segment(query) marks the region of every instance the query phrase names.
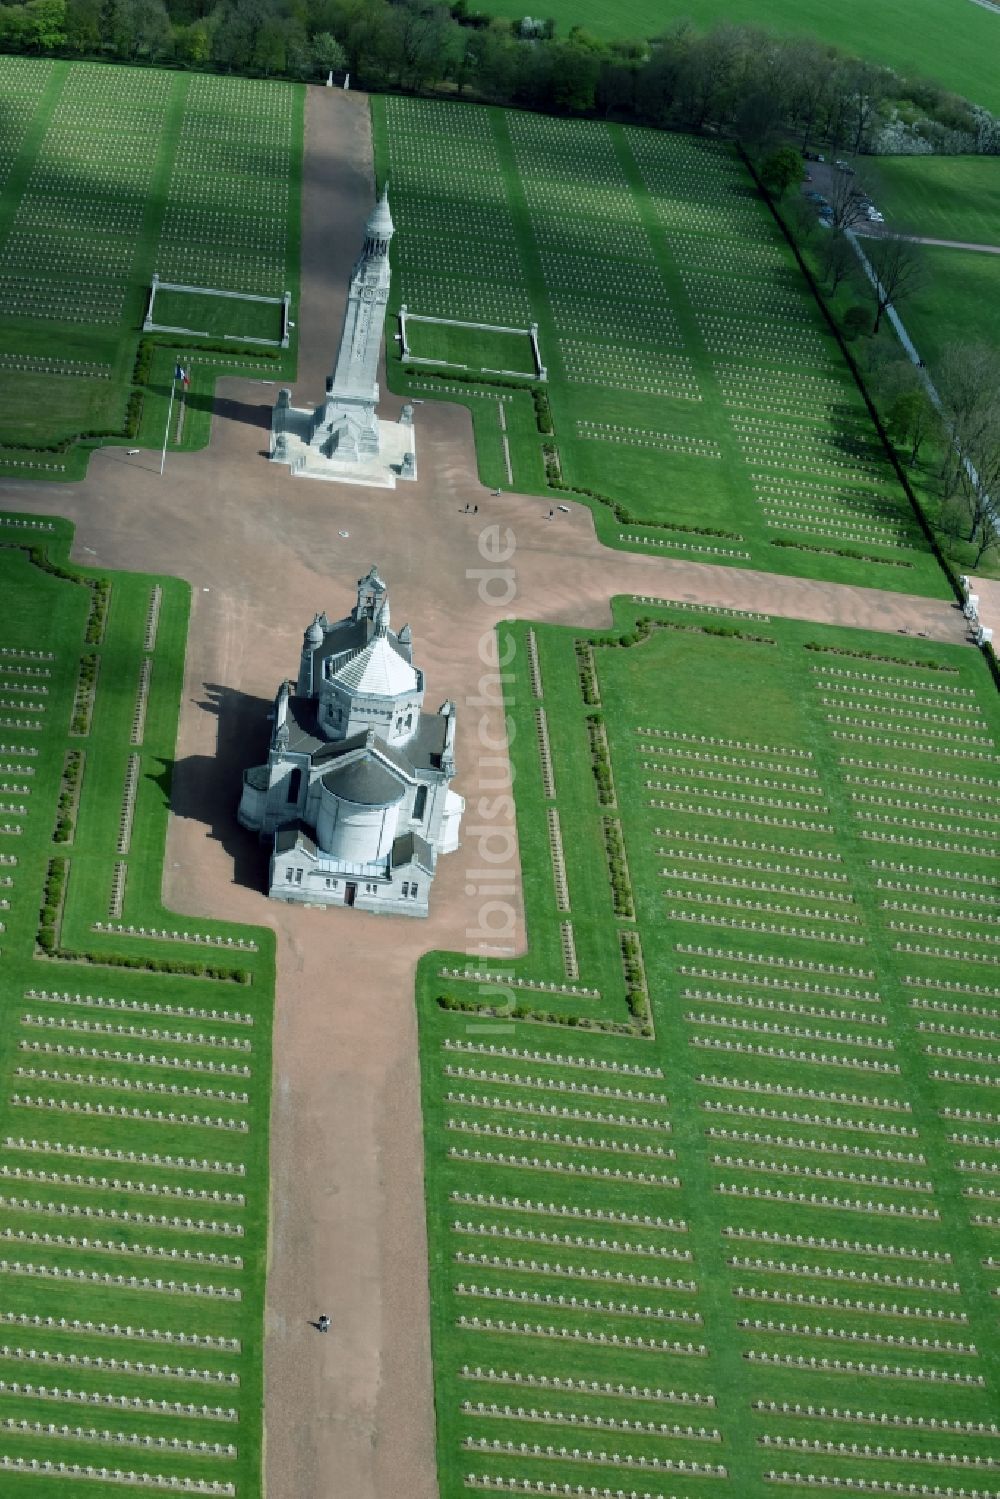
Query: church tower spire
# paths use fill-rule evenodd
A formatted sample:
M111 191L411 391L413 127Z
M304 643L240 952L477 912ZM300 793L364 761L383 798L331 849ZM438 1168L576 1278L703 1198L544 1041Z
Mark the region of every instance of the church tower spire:
M388 186L386 182L376 205L366 223L362 258L371 258L388 255L389 243L395 231L388 200Z

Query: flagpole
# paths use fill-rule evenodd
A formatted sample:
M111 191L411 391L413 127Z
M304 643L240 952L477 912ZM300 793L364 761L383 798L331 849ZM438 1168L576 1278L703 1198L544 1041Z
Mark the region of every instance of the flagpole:
M171 385L170 397L168 407L161 458L160 475L162 478L164 471L165 463L172 411L176 386L176 374L175 372Z

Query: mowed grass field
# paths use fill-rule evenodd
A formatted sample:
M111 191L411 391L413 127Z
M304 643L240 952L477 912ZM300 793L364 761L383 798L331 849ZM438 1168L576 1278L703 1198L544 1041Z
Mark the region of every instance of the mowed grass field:
M997 693L979 652L646 600L617 601L619 637L515 625L503 642L530 953L513 963L438 953L425 959L418 989L440 1480L443 1499L475 1491L769 1496L833 1483L862 1492L990 1492L998 1454L995 1401L1000 1052L996 843L1000 814Z
M943 596L947 587L839 351L784 240L741 163L727 146L690 137L464 106L392 99L372 101L379 172L391 180L397 232L393 244L393 306L431 316L517 326L537 322L555 431L543 441L527 397L510 403L502 431L496 387L469 384L484 482L508 485L502 449L506 440L515 488L537 490L547 471L590 500L605 543L732 565ZM462 386L400 370L398 348L389 340L390 375L402 390L452 399Z
M186 329L217 339L221 338L262 340L277 344L281 336L281 306L272 303L167 290L158 292L154 306L154 322L167 326Z
M0 473L76 478L86 469L87 450L79 447L56 455L32 453L30 448L62 444L80 433L122 433L151 275L195 286L273 296L297 292L303 91L295 85L207 77L100 65L0 57ZM162 438L162 379L157 365L138 440L156 445ZM202 355L188 400L209 397L216 374L232 368L223 355L211 362ZM246 304L236 303L230 330L224 313L201 325L214 335L246 332ZM254 362L272 376L294 368L291 354L264 364L259 350ZM201 424L186 428L185 446L205 438ZM172 355L194 352L180 344Z
M1000 246L1000 159L993 157L882 157L871 160L876 200L893 231L941 239L996 246ZM864 161L861 168L863 176L870 163Z
M428 360L477 374L512 370L533 380L535 376L535 366L530 339L526 333L511 333L451 326L441 323L407 322L407 337L410 358Z
M944 350L950 346L990 344L1000 351L1000 257L973 252L927 247L926 253L930 278L926 287L913 297L904 315L905 323L922 355L932 371Z
M805 0L791 7L786 0L736 0L693 0L681 9L665 6L661 0L627 0L612 7L595 0L554 0L548 12L555 17L561 37L576 24L602 38L658 35L682 18L702 27L724 24L759 26L783 35L809 35L870 61L890 66L902 74L928 78L994 111L1000 111L1000 84L994 64L998 45L998 16L968 0L887 0L875 13L857 5L833 9L816 0ZM521 18L520 0L492 0L483 8L493 15Z
M0 742L0 883L3 905L4 1023L0 1045L0 1489L6 1497L112 1492L131 1473L137 1494L183 1487L184 1493L251 1496L261 1493L263 1295L265 1274L273 945L270 933L175 917L160 906L162 863L188 617L188 587L174 579L80 571L66 562L73 531L65 522L4 515L0 517ZM53 860L61 861L62 896L51 883Z
M944 158L881 158L873 163L875 198L894 232L1000 247L1000 161L992 157L948 157ZM923 357L932 369L948 345L990 343L1000 350L1000 255L928 245L925 250L928 275L924 287L909 300L902 315Z

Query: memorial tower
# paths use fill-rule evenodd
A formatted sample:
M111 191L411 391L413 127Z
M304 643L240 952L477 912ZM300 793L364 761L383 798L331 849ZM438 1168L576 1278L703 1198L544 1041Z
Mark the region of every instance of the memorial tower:
M394 230L386 188L366 222L363 247L352 271L338 354L327 384L326 400L316 411L310 445L321 449L328 456L341 452L372 455L379 452L379 425L376 409L379 398L378 371L390 285L389 246Z
M271 460L289 465L292 475L393 488L398 479L416 479L416 457L411 405L404 405L398 422L380 421L377 409L380 397L378 373L390 288L389 246L395 230L385 187L366 222L362 247L351 273L338 350L322 403L311 409L292 408L290 391L282 389L273 415Z

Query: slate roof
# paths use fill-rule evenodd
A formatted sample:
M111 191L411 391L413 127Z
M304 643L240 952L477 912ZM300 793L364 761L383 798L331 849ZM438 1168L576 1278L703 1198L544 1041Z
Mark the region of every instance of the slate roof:
M416 769L440 769L441 755L445 747L447 732L447 719L439 713L422 713L420 713L416 732L405 747L405 753Z
M409 832L395 838L392 848L392 864L395 869L414 862L429 875L433 875L436 862L436 855L431 845L416 833Z
M393 805L400 801L405 793L405 784L372 753L368 752L362 757L343 764L335 764L322 777L323 785L337 796L356 804L375 807Z
M311 755L313 765L327 764L364 745L367 737L364 731L341 740L331 741L318 732L314 700L296 696L289 699L287 708L288 752ZM379 753L406 776L413 780L415 771L440 770L441 755L446 741L447 720L439 713L420 713L415 733L405 746L394 748L378 737L376 742Z
M316 857L318 853L317 846L312 835L313 830L300 820L275 830L274 847L275 853L291 852L302 846L311 856Z

